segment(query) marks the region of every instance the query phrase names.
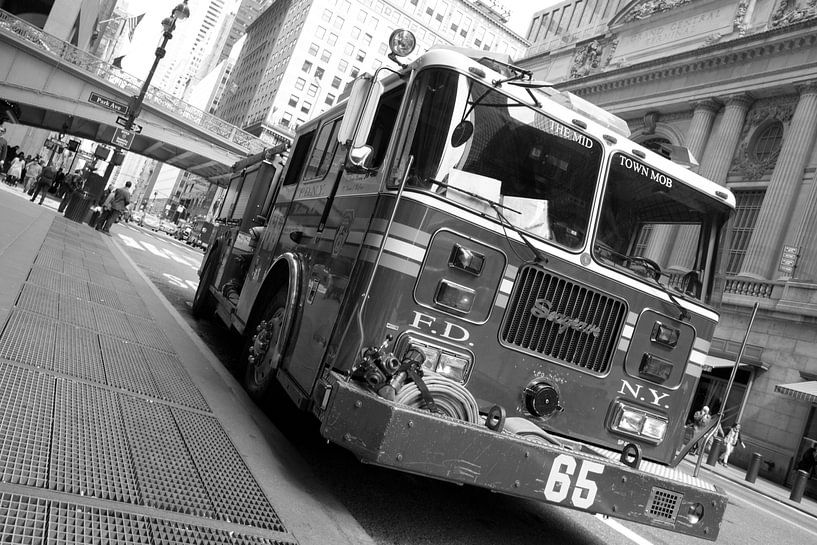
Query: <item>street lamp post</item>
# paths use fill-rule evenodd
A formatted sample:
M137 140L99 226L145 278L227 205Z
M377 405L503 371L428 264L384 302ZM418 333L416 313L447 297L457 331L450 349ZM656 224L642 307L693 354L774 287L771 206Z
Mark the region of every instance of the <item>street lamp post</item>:
M175 29L177 21L185 19L191 14L187 4L189 0L183 0L183 2L177 5L172 11L170 16L162 20L163 32L163 38L161 43L157 48L155 52L155 59L138 95L132 97L128 107L128 114L123 128L128 131L134 130L135 120L140 114L142 105L159 62L166 54L166 46L169 41L173 37L172 33ZM103 174L104 185L107 185L114 168L114 160L108 163L104 176Z
M133 97L129 105L129 111L125 128L130 131L133 128L134 122L140 113L143 102L149 88L150 83L160 61L166 54L166 45L173 36L177 21L185 19L191 14L187 4L189 0L185 0L173 9L170 16L162 20L163 32L163 38L161 43L157 48L155 52L155 59L138 95Z

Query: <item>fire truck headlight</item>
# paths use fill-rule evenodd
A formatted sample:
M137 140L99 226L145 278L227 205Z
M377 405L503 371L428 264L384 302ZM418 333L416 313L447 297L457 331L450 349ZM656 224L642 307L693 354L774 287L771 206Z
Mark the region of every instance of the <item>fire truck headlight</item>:
M615 431L631 436L635 436L644 440L657 444L663 441L668 426L668 422L666 418L662 416L653 414L639 408L632 407L617 401L611 425L611 428Z
M438 347L407 334L397 342L398 348L394 353L399 360L412 349L417 350L422 353L425 358L423 368L437 373L459 382L465 383L470 373L473 363L473 356L470 352Z
M404 57L412 53L416 45L416 39L413 33L405 29L397 29L390 34L389 41L389 46L391 51L395 56Z
M466 314L470 312L474 303L475 294L474 290L465 287L446 280L441 280L438 285L435 297L435 303L453 310Z
M460 382L464 382L467 370L470 363L468 358L458 355L443 353L440 357L436 372L453 380Z

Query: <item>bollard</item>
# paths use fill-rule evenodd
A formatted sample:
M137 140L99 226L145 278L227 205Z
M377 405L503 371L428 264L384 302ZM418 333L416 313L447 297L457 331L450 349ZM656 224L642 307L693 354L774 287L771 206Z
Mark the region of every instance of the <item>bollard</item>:
M789 499L799 503L803 496L809 477L809 473L803 470L799 470L795 472L795 478Z
M751 483L754 483L758 475L763 456L759 453L753 453L751 461L746 474L745 480Z
M716 465L720 456L721 450L723 443L722 439L717 437L713 439L708 455L708 456L706 461L707 465L714 466Z

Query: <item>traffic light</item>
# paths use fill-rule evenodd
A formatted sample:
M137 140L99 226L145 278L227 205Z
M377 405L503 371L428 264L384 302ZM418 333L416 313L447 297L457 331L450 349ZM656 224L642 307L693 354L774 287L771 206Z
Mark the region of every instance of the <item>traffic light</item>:
M125 153L120 151L115 151L115 152L111 160L111 164L118 166L122 164L125 156Z
M80 141L74 140L69 140L68 145L68 150L74 152L78 151L80 143Z

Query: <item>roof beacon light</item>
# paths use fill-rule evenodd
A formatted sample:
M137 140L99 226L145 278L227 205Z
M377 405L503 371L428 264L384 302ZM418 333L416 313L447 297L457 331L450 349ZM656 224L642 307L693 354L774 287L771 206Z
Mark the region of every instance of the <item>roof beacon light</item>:
M390 34L389 41L389 46L393 56L402 57L407 56L413 52L416 46L416 39L413 33L406 29L397 29Z

